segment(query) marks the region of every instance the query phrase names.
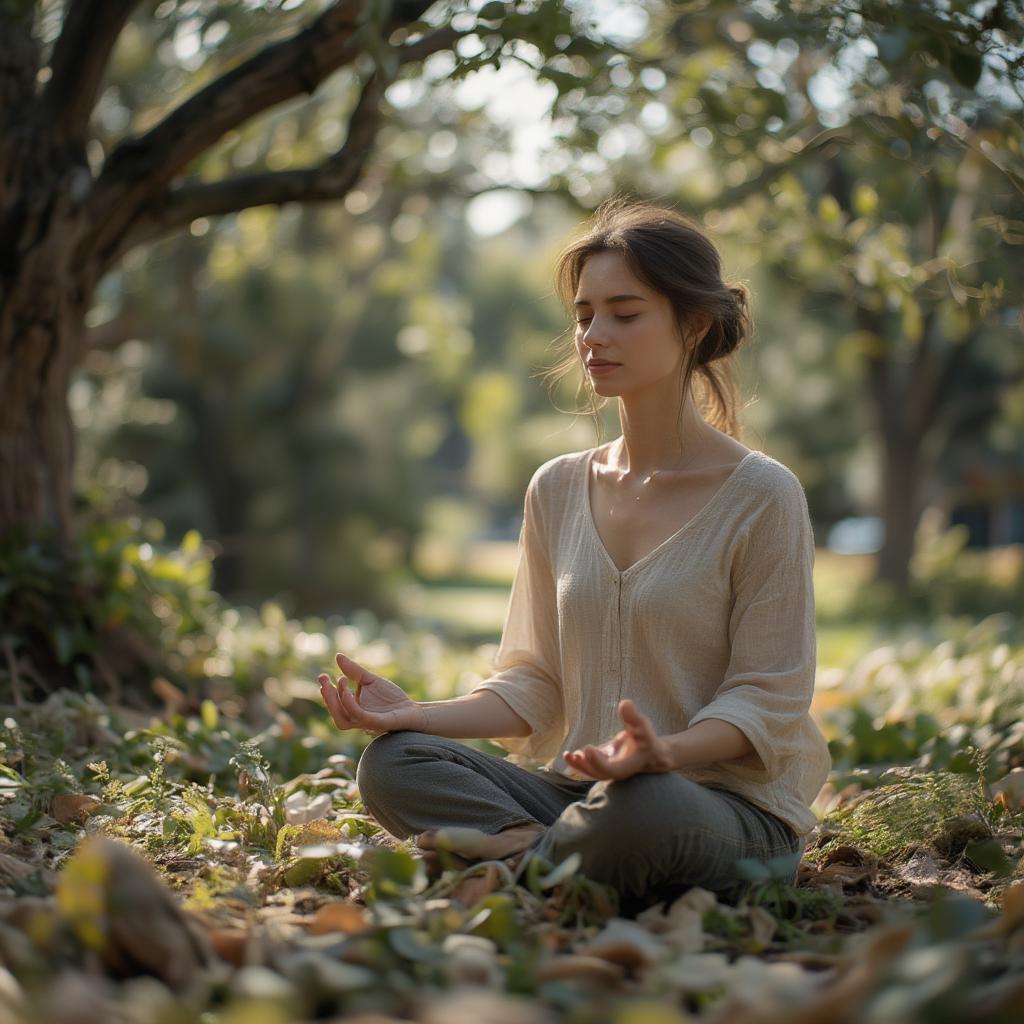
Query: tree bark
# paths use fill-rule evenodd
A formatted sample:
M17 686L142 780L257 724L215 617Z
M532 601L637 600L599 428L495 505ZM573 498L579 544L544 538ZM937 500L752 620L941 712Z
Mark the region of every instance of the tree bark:
M98 20L89 18L94 4L71 0L52 58L48 84L37 90L38 48L32 33L32 4L17 17L0 10L0 29L7 35L0 49L0 303L0 395L0 534L51 527L67 544L74 531L73 485L74 437L66 398L70 375L90 343L83 323L96 283L131 244L155 240L179 228L196 209L212 215L259 204L342 198L358 182L377 130L381 95L390 78L380 71L367 77L344 147L318 168L278 175L253 175L227 183L181 184L175 181L191 161L231 129L283 100L314 91L323 80L367 49L365 0L338 0L294 36L273 44L209 83L143 136L124 140L95 179L85 158L85 133L109 56L135 1L110 0ZM460 35L447 26L394 49L397 66L453 45ZM429 5L429 0L398 0L384 34L415 21ZM177 190L177 215L163 220L155 213Z
M907 591L914 538L921 511L919 504L922 436L907 419L907 390L897 378L898 366L891 358L885 336L884 314L859 303L854 311L858 328L875 341L867 353L868 390L874 404L882 448L880 511L884 527L884 537L876 568L876 580L891 584L900 595Z
M921 470L921 458L920 443L910 438L885 436L883 440L883 451L881 511L885 530L884 542L877 562L876 579L892 585L900 595L907 592L910 580L910 566L913 553L916 530L922 511L919 505Z

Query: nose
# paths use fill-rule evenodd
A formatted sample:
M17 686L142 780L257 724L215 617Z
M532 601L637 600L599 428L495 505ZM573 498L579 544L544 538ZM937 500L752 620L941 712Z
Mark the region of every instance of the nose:
M583 325L582 340L585 345L592 348L605 346L607 343L607 327L603 318L596 314L590 319L589 324Z

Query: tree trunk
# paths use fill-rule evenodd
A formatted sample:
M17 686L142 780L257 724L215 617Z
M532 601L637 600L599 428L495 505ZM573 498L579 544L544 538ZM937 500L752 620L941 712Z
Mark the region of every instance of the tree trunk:
M890 584L901 594L906 593L910 579L910 564L913 553L916 529L921 513L919 502L921 470L921 456L920 445L907 436L884 436L883 442L882 491L880 502L885 535L876 570L876 579Z
M876 569L875 579L892 585L900 595L908 590L915 532L920 513L918 502L922 450L920 434L908 420L908 386L901 374L902 366L890 357L884 312L859 302L854 311L857 326L870 340L866 360L868 390L874 405L883 453L879 509L884 528L884 538Z
M67 396L70 375L77 362L83 330L84 298L92 289L81 269L70 267L68 256L77 233L75 223L42 217L46 222L46 237L29 249L18 265L3 267L0 282L0 392L4 397L0 412L0 537L18 529L53 528L66 544L73 537L73 491L74 437Z

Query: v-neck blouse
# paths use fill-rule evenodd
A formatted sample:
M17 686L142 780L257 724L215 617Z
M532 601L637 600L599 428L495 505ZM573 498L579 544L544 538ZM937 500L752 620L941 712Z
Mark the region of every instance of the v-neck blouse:
M814 544L805 496L798 478L788 468L760 451L749 451L701 509L667 539L622 571L614 564L597 530L590 503L590 463L596 448L550 459L535 472L526 491L518 562L493 674L473 689L495 691L533 730L529 736L496 739L514 762L572 775L562 756L565 751L610 740L623 726L616 709L621 698L630 697L662 736L679 732L709 717L727 721L744 731L757 755L677 770L703 784L731 790L784 820L801 836L817 823L810 808L831 768L827 744L809 713L815 678L816 648L813 582Z
M631 572L659 553L662 548L676 541L693 523L712 511L720 496L728 490L729 485L749 459L760 453L752 451L745 455L701 509L670 536L646 554L635 561L627 568L623 570L618 569L598 531L593 514L593 507L590 493L591 465L594 455L598 449L588 450L584 463L583 505L597 544L612 569L623 574Z

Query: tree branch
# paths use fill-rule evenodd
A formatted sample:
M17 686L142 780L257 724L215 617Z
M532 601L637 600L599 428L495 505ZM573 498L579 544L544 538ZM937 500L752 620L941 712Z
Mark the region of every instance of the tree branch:
M359 180L378 131L383 94L390 82L379 70L367 78L351 115L345 143L336 153L315 167L276 172L261 172L236 176L215 182L187 181L167 188L142 207L134 222L104 261L107 266L135 246L163 237L201 217L218 216L261 205L280 205L290 202L315 202L342 199ZM445 26L395 50L398 65L422 61L432 53L451 47L464 33Z
M228 132L263 111L301 93L312 94L327 76L365 50L365 41L359 37L366 0L338 0L307 27L279 43L273 44L224 74L185 101L141 137L126 139L112 151L99 182L149 182L152 191L165 184ZM414 9L425 10L430 2L405 5L411 18Z
M214 182L185 182L169 189L144 209L114 256L115 259L131 248L164 236L200 217L218 216L251 207L300 201L308 202L342 199L358 181L373 144L379 126L381 96L389 83L376 72L367 78L351 116L346 140L339 150L315 167L275 172L263 172L237 176Z
M50 126L58 142L79 143L83 140L112 51L125 24L139 0L69 0L62 28L50 59L51 77L42 96L40 109L42 121Z
M218 78L176 108L143 136L123 140L112 152L98 180L92 199L92 220L98 229L88 244L103 265L108 265L123 248L135 220L146 207L151 207L178 173L229 131L272 106L305 92L311 95L326 77L367 49L361 33L367 0L338 0L307 27L260 52ZM415 21L430 5L430 0L404 0L393 8L390 30ZM429 36L404 48L418 55L429 51Z

